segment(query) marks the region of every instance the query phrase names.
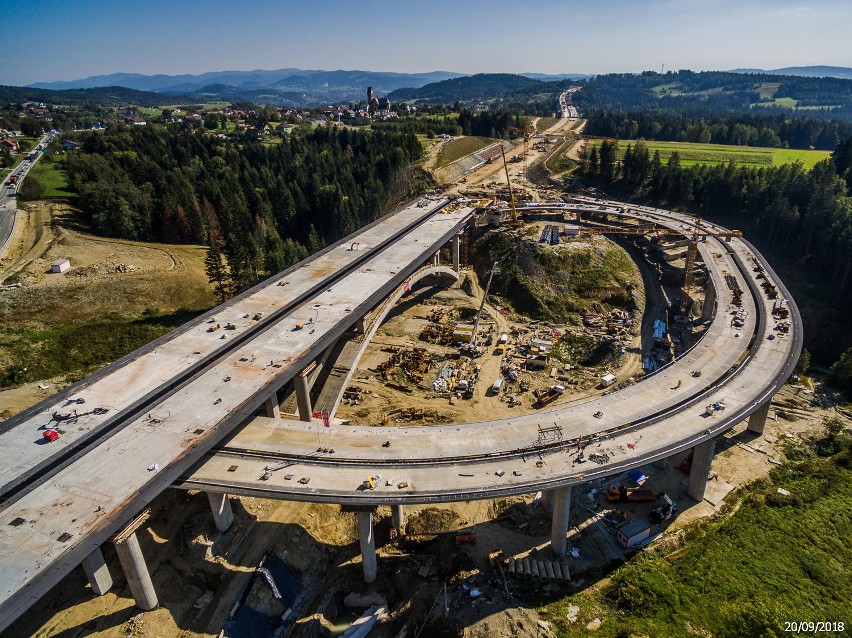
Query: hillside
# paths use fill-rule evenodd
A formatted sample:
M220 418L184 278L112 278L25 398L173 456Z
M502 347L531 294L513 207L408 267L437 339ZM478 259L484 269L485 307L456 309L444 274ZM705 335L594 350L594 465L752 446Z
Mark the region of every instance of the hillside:
M418 88L410 88L395 90L387 96L395 102L413 100L422 102L441 103L450 103L460 100L482 100L498 97L506 93L546 86L547 83L515 74L478 74L470 76L450 79L428 84Z
M814 118L852 120L852 80L846 79L775 75L768 73L703 72L681 71L662 74L648 71L640 74L625 73L603 75L581 83L584 88L574 96L574 102L582 112L608 110L623 111L658 110L689 111L697 115L750 112L759 107L769 113L799 114Z
M54 90L30 87L0 86L0 103L15 103L30 101L69 105L77 105L96 102L106 104L132 103L143 106L157 106L180 99L190 101L188 96L172 95L167 96L157 93L116 86L82 89Z

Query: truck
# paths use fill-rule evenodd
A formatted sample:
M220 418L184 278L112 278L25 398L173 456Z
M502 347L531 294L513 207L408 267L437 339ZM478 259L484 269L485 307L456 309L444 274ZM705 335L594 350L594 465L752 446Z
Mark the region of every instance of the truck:
M607 500L611 502L649 502L657 499L656 495L651 489L637 488L628 488L623 485L610 484L607 491Z
M502 333L497 341L496 349L498 353L504 353L505 349L508 342L508 336L506 333Z
M543 407L552 402L564 392L565 387L560 385L553 385L545 391L540 393L534 392L537 400L536 405Z
M14 185L18 184L19 180L19 176L16 174L14 174L9 177L9 183L10 185Z

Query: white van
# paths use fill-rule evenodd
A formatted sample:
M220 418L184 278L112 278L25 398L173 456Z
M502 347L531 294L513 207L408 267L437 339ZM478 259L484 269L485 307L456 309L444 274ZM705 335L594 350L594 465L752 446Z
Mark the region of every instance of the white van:
M492 392L495 394L499 394L500 391L504 383L504 379L502 377L495 380L491 387Z

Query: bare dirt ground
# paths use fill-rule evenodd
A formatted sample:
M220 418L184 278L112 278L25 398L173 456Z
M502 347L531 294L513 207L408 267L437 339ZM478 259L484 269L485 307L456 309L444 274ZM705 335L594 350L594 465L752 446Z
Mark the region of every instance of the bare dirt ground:
M622 559L599 518L610 509L633 518L645 517L653 504L609 504L603 496L607 481L574 488L569 544L577 553L569 558L571 583L530 583L509 578L505 583L488 561L488 552L499 548L505 556L549 558L550 516L533 496L406 509L406 537L391 542L390 508L381 507L374 516L380 575L373 587L363 584L355 515L335 506L232 497L235 523L224 535L215 530L205 494L169 489L151 504L152 516L138 535L160 602L160 609L142 614L135 608L112 546L103 547L116 586L106 596L93 597L80 568L74 570L3 636L97 636L106 638L215 637L251 581L253 570L267 552L283 556L300 580L303 594L291 636L304 637L339 635L362 611L344 606L342 597L351 592L374 595L388 602L390 613L369 635L378 637L463 636L470 638L553 635L536 606L601 582ZM0 279L16 274L21 287L0 292L0 308L12 294L38 318L60 297L77 316L93 316L117 305L125 312L138 312L149 306L172 310L193 294L204 300L203 252L198 247L160 246L98 239L55 224L65 210L40 202L19 227L13 256L0 264ZM787 385L777 394L763 435L748 434L742 422L718 442L707 499L697 504L688 499L678 456L666 468L646 467L647 487L668 494L677 504L677 517L663 523L664 542L677 543L683 526L721 511L727 493L765 475L782 457L785 438L803 438L820 429L823 417L840 415L831 403L839 401L817 383L816 389ZM343 406L339 415L370 423L405 404L405 395L379 384L370 370L390 356L382 347L423 344L415 338L433 306L476 308L483 290L471 271L470 294L460 286L430 290L431 296L417 296L391 314L353 382L374 389L362 405ZM501 358L490 350L481 357L481 391L470 401L417 397L416 405L435 413L435 420L477 420L532 409L528 393L522 406L513 407L483 392L498 375ZM51 378L43 391L36 384L0 393L0 412L14 413L54 391L63 381ZM494 335L526 326L485 305ZM46 265L59 256L68 256L84 275L45 275ZM640 334L636 333L618 375L623 378L636 371ZM458 532L476 533L476 544L455 542ZM590 386L562 399L566 402L600 390ZM480 183L503 167L490 165ZM548 370L535 383L551 383ZM123 272L113 264L133 265L135 269Z

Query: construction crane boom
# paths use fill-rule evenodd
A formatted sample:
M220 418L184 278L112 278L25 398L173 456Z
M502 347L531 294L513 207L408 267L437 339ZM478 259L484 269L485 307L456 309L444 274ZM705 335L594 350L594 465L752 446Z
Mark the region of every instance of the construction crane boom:
M498 267L500 261L494 261L483 295L478 311L476 315L471 335L470 344L471 348L476 348L476 337L481 316L493 278L494 274Z
M505 149L501 142L501 151L507 183L510 199L510 204L512 215L512 226L516 227L520 225L520 221L516 210L514 197L507 163L505 155Z

